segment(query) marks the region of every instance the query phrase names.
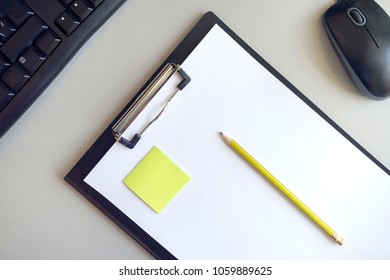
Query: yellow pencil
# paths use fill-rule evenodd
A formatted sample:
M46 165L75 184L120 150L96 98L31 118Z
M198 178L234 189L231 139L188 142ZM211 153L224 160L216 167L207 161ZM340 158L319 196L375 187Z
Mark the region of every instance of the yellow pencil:
M340 245L344 244L344 239L339 235L322 220L312 211L299 199L289 190L258 162L234 140L228 137L221 132L220 134L228 145L229 145L241 155L245 159L259 171L284 194L293 202L305 213L313 220L325 231Z

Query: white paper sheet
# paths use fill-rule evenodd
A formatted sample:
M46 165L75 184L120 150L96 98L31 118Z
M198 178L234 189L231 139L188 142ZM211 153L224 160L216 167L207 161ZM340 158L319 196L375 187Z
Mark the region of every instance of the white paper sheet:
M254 59L226 33L217 24L181 66L192 78L191 83L174 98L160 119L147 130L135 149L131 150L119 144L114 145L84 180L109 200L179 259L390 259L390 242L386 241L390 233L390 203L390 177L363 154ZM191 176L191 180L160 214L156 214L121 182L153 145L158 146ZM345 238L345 245L339 246L313 222L225 144L219 136L218 131L224 132L242 145L266 168L335 230ZM168 81L149 108L139 123L129 128L128 135L138 131L155 113L180 80L175 76Z

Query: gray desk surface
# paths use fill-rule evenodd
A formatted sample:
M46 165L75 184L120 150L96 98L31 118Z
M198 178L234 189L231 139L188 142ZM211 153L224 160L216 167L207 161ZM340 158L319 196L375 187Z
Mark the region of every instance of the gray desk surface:
M31 108L0 141L0 259L152 259L150 255L62 179L124 105L161 63L205 12L212 10L252 47L336 122L388 168L390 168L390 100L380 102L370 100L359 94L346 75L325 34L321 20L322 13L336 1L250 0L198 0L128 0L126 4L92 37L60 75ZM390 14L390 1L376 0L386 11Z

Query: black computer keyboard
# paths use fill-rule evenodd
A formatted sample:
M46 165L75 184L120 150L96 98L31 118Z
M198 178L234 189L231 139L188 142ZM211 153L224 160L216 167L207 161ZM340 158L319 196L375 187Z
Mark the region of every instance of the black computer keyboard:
M10 128L40 95L65 66L80 48L90 37L126 0L0 0L0 138Z

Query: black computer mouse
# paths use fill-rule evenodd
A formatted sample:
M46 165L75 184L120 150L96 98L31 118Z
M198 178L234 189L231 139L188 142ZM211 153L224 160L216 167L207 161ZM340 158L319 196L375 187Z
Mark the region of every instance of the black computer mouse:
M390 19L387 13L373 0L339 0L326 11L323 17L323 22L329 38L337 54L350 77L363 94L374 99L381 100L390 97Z

